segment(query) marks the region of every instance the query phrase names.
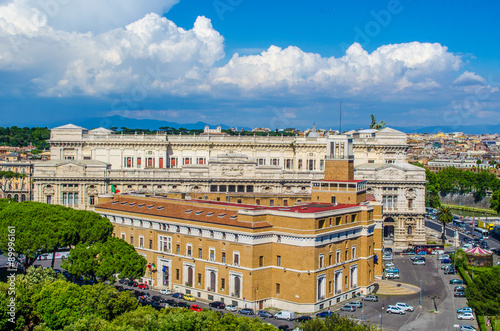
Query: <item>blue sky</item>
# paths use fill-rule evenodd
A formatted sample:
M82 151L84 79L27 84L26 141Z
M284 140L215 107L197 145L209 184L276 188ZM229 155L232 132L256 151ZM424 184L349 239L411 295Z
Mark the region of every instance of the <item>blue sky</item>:
M392 126L405 127L444 125L459 130L461 126L500 123L500 63L499 59L500 27L495 21L500 5L490 1L304 1L216 0L212 1L174 0L149 0L144 3L132 0L72 1L0 0L0 118L2 126L17 126L51 125L113 115L142 119L156 119L182 123L204 122L249 127L311 127L313 122L324 128L337 128L339 102L343 104L343 124L348 127L367 127L370 113Z

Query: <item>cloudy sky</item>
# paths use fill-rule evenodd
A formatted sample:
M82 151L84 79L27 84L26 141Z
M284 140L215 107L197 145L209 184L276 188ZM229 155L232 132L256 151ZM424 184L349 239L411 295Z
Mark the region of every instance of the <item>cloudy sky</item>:
M223 123L229 126L310 127L314 121L319 127L338 128L338 103L342 102L343 122L346 126L367 127L370 113L394 127L439 125L454 126L500 123L500 26L497 21L500 4L496 1L442 0L337 1L327 0L308 1L214 0L205 1L183 0L0 0L0 125L50 125L56 121L77 123L80 119L116 115L139 119L157 119L182 123L202 121L213 124Z

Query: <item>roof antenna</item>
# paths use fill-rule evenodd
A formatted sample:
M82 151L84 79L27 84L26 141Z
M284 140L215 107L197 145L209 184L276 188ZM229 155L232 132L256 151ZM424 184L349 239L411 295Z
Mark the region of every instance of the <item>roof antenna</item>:
M343 133L342 132L341 128L342 114L342 103L340 100L340 105L339 114L340 118L339 125L339 134Z

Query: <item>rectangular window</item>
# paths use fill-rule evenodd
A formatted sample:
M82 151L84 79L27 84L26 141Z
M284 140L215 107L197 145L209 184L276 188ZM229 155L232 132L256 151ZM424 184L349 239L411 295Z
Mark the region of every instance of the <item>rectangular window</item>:
M408 208L411 209L413 208L413 199L408 199Z
M209 260L213 262L215 261L215 249L210 249L209 252Z
M73 205L73 195L74 194L70 193L68 195L68 203L69 205Z
M121 238L122 240L126 240L126 234L125 233L121 233Z
M134 237L132 236L130 236L130 244L133 245L134 243Z
M144 238L143 236L139 236L139 246L140 248L144 248Z
M191 158L189 157L185 157L183 160L183 164L186 165L187 165L191 164Z
M293 168L293 159L285 159L285 169L289 169L288 170Z
M332 281L329 281L329 293L332 294Z
M163 158L159 158L159 168L163 168L164 166L164 159Z
M319 259L319 268L324 268L324 255L322 254L320 254Z
M180 246L178 243L176 246L176 254L180 255Z
M284 199L283 204L284 206L288 206L288 200L286 199Z
M341 254L340 250L337 250L336 253L336 264L342 263L341 262Z
M47 196L46 197L46 202L47 204L51 204L51 196L49 195Z
M221 291L225 291L225 279L223 278L221 278Z
M256 205L260 205L260 199L256 199Z
M279 254L277 257L277 266L281 266L281 257Z
M276 283L276 294L280 294L280 284L278 283Z
M299 159L298 162L298 170L302 170L302 159Z
M201 281L202 277L201 273L198 273L198 285L201 285Z
M141 162L141 157L138 157L137 160L137 167L140 168L141 168L141 164L142 160Z
M258 163L257 161L258 165L265 165L265 159L261 158L257 159Z
M197 158L197 164L204 165L202 164L206 164L206 158Z
M239 266L240 264L239 257L239 253L234 253L233 258L233 263L235 266Z
M329 265L332 265L332 254L330 254L329 257Z
M259 267L263 267L264 263L264 256L260 256L259 259Z
M307 166L307 170L314 170L315 166L315 160L308 160Z
M74 193L74 205L77 206L78 206L79 201L78 200L78 193Z
M172 243L172 239L171 237L163 236L160 235L159 238L159 248L158 250L162 252L171 253Z
M324 160L320 160L320 170L324 170L324 163L325 161Z
M354 245L352 248L352 259L355 259L356 257L356 248Z
M188 244L186 248L186 253L187 257L192 257L192 245Z
M63 205L67 205L68 203L68 198L67 193L63 193L63 199L62 197Z
M178 269L176 269L176 280L179 280L180 278L180 270Z
M222 263L226 263L226 253L224 252L222 252Z
M170 158L170 167L173 168L177 167L178 163L178 159L177 157L174 157Z
M275 166L279 166L279 159L275 158L274 158L272 159L271 160L271 165Z
M198 252L199 259L202 259L203 254L202 253L202 248L200 248L199 247Z
M151 249L152 251L153 247L153 241L151 238L149 241L149 249Z
M270 199L270 206L274 206L274 200L272 199Z

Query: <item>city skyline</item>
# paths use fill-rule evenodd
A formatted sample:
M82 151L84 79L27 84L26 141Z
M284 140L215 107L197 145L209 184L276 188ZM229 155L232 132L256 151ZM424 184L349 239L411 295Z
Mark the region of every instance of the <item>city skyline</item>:
M4 126L15 125L24 126L47 125L55 120L71 122L77 119L118 115L138 119L154 119L182 123L202 122L232 126L265 127L309 127L315 122L325 128L338 128L339 102L343 104L343 125L368 127L370 114L397 128L436 125L453 126L458 132L463 125L497 124L499 95L500 67L495 55L499 47L491 37L498 34L493 5L486 2L439 3L408 1L361 2L350 4L321 1L304 5L296 1L286 5L241 1L218 0L195 5L186 1L149 1L146 5L128 1L100 3L96 1L78 2L55 1L42 3L29 0L2 0L0 4L0 41L3 50L0 59L2 121ZM106 127L117 126L106 122Z

